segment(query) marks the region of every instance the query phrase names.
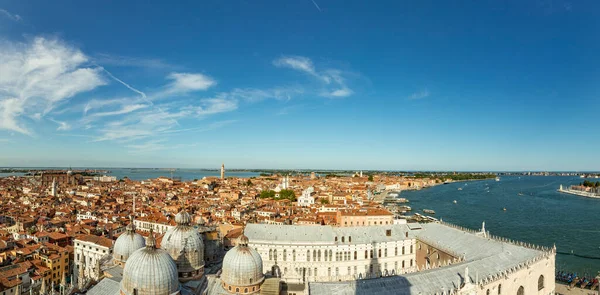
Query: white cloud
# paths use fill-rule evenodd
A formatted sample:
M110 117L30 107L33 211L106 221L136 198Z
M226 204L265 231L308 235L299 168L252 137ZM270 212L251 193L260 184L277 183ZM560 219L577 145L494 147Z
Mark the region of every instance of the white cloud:
M416 100L425 98L429 96L430 94L429 90L427 89L425 89L419 92L414 93L409 96L408 99L412 100Z
M257 102L262 101L266 99L289 100L295 95L304 93L304 90L299 87L277 87L275 88L267 89L245 88L241 89L237 88L226 94L230 97L237 99L242 99L248 102Z
M345 73L343 71L336 69L330 69L319 71L315 68L312 60L306 57L298 56L287 56L274 60L273 64L278 67L289 68L305 73L313 77L320 82L325 90L320 91L320 95L327 97L346 97L351 95L355 92L347 86L346 81L343 77Z
M113 111L101 112L94 113L89 116L92 117L102 117L120 115L130 113L136 111L140 109L146 108L149 106L145 104L132 104L130 105L124 105L121 109Z
M106 54L99 54L94 56L94 61L102 66L107 65L121 67L138 67L152 69L175 69L179 67L168 63L160 59L154 58L129 57L125 56L121 56Z
M199 106L189 108L187 109L193 110L193 113L198 116L204 116L233 111L238 108L238 104L236 100L223 98L213 98L211 99L206 99L201 101Z
M338 89L333 91L328 94L328 96L337 97L345 97L349 96L353 94L353 92L351 89L347 88L341 88L343 89Z
M55 119L51 119L49 120L59 125L57 129L57 131L67 131L71 129L71 125L66 122L62 121L54 120Z
M15 21L17 22L22 20L21 16L17 14L12 14L6 10L2 9L0 9L0 15L5 17L9 19L10 20Z
M38 37L27 43L18 43L4 42L0 43L0 105L0 129L8 130L30 135L34 133L20 120L24 115L39 119L50 112L59 104L78 94L92 90L107 83L101 75L101 68L86 66L88 59L81 51L56 39L49 39Z
M286 67L304 72L314 76L319 77L315 70L314 66L312 62L309 58L300 56L290 56L286 57L282 57L274 61L273 64L278 67Z
M203 74L195 73L170 73L166 78L173 81L166 86L166 88L162 91L154 96L158 98L173 95L179 95L186 94L192 92L206 90L211 87L216 85L217 83L214 79L210 77Z

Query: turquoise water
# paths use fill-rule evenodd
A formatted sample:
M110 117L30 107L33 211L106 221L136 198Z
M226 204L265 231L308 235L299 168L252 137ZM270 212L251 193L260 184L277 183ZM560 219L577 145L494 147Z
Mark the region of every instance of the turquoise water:
M491 180L448 184L417 191L402 191L402 197L409 199L413 211L422 213L422 209L433 209L436 213L435 217L451 223L478 230L484 220L486 224L486 228L491 234L540 245L551 246L556 242L558 252L572 252L581 255L600 257L600 199L592 199L556 192L560 184L567 185L581 182L581 179L573 177L551 177L531 176L529 177L504 177L498 182ZM558 254L556 265L557 270L567 270L582 273L596 274L600 269L600 260ZM453 204L453 200L457 200L457 204Z

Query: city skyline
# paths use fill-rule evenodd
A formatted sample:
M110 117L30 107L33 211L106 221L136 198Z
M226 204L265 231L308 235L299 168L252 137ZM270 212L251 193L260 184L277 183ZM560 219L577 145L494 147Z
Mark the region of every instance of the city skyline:
M71 1L60 7L40 0L26 3L0 0L0 167L165 167L218 169L223 161L231 168L282 169L306 169L317 167L340 170L393 170L482 171L597 171L600 164L594 149L600 142L589 130L599 106L597 78L599 40L593 39L599 22L593 12L598 4L555 1L531 3L461 3L457 5L438 3L378 3L313 1L244 3L204 2L183 6L130 2L112 6Z

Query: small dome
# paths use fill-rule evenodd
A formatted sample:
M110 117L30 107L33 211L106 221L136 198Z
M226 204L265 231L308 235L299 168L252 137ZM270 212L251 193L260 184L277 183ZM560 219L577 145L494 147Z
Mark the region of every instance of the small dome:
M228 251L223 260L222 269L221 280L228 285L239 287L254 285L261 283L264 279L263 270L263 263L261 257L257 251L249 247L248 246L248 238L244 235L242 235L239 240L238 245L232 249Z
M182 210L175 216L175 221L179 226L179 224L183 225L187 225L191 224L192 219L189 213L186 212L188 211Z
M135 228L133 223L133 219L131 219L131 222L127 225L126 232L119 236L116 241L114 245L113 252L113 258L117 261L122 263L126 262L131 255L137 250L145 246L145 239L139 234L135 233Z
M203 274L204 262L204 243L197 229L189 225L191 221L190 216L184 209L175 216L177 226L168 230L163 237L161 244L162 248L167 251L176 263L179 272L181 277L193 277Z
M152 231L146 243L146 247L135 251L128 259L123 271L123 277L120 284L121 294L130 295L136 294L139 295L169 295L179 293L179 283L177 275L177 268L175 263L166 251L156 248L155 240L152 233Z

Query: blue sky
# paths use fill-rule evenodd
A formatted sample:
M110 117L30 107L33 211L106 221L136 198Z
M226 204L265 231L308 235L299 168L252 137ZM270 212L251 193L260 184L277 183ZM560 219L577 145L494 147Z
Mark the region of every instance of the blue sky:
M120 1L115 3L80 1L0 1L0 166L192 167L218 168L223 161L231 168L308 168L422 170L600 170L598 123L600 104L599 94L600 5L595 1L375 1L179 1L177 5L164 1Z

